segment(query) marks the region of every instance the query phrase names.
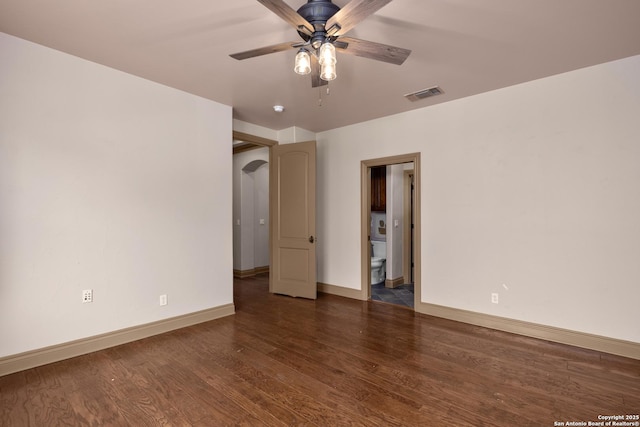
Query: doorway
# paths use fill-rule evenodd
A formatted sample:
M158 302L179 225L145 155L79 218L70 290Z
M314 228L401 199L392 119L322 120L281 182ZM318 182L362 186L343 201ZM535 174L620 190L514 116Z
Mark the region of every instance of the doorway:
M270 255L271 225L269 207L270 203L269 174L271 159L271 148L278 142L240 132L234 131L233 136L234 143L233 148L234 161L233 196L234 225L233 230L233 272L235 278L246 278L270 272Z
M369 300L376 299L379 291L388 296L389 302L394 302L393 293L395 288L402 288L397 292L404 291L401 305L411 305L414 310L421 300L420 248L420 153L411 154L361 161L361 270L363 299ZM372 171L379 171L382 166L391 171L390 175L395 182L389 183L395 187L389 190L390 197L401 200L391 209L385 209L384 215L378 207L381 196L374 195L372 190L380 189L380 183L372 183ZM378 241L374 244L379 248L381 239L386 241L388 235L389 239L385 246L389 252L386 260L390 265L385 265L385 280L372 287L372 237ZM413 304L406 304L407 294L409 282L413 284ZM380 283L385 283L382 291ZM376 298L372 298L372 288L374 293ZM381 280L375 272L376 279ZM389 200L392 205L395 201ZM414 167L405 166L410 164ZM392 195L395 190L396 196Z
M234 232L234 277L245 277L269 271L269 291L278 294L315 299L317 292L315 249L315 166L316 141L288 143L281 145L276 141L233 130L234 154L258 148L268 147L268 161L250 163L258 169L264 162L270 165L268 177L268 220L263 219L266 215L259 215L260 227L268 229L268 268L253 268L247 272L236 270L236 245L237 239ZM236 218L234 230L243 223ZM236 209L236 192L234 183L234 212Z

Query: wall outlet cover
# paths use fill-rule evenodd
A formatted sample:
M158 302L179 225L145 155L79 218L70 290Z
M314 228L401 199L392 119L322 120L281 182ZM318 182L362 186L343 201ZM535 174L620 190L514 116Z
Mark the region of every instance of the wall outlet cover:
M90 303L93 301L92 290L90 289L86 290L83 290L82 293L82 302L85 303Z

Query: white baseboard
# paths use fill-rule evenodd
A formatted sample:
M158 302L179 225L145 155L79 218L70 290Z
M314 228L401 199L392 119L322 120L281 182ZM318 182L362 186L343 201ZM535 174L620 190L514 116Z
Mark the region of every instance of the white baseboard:
M544 325L480 313L421 302L415 309L416 312L461 322L545 340L603 352L640 360L640 343L633 342L606 337Z
M0 358L0 376L6 375L39 366L90 353L185 327L235 314L235 304L227 304L222 306L129 328L40 349Z

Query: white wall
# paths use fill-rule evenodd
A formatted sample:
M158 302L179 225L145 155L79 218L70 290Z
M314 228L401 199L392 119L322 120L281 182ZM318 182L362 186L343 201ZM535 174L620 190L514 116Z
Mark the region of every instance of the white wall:
M640 133L640 55L488 93L318 134L318 281L354 289L360 289L360 160L417 152L421 152L422 301L620 339L640 342L640 311L636 308L640 295ZM500 292L500 305L490 304L491 292Z
M393 280L402 277L403 273L403 244L403 228L404 222L403 217L404 213L403 194L404 164L394 164L387 167L386 189L387 219L387 242L386 279Z
M231 108L0 33L0 242L0 357L232 303L231 160ZM81 290L93 288L95 302L81 304ZM160 308L158 300L160 294L168 294L169 304Z
M310 131L297 127L291 127L278 131L278 140L279 144L287 144L294 143L311 141L315 140L316 134Z
M237 119L233 119L233 130L264 138L270 139L274 141L278 141L278 131L261 126L246 122Z
M269 267L269 255L269 163L263 163L254 173L255 186L254 187L254 210L257 221L253 222L255 226L254 231L255 238L254 253L255 267Z
M279 130L275 130L239 120L235 119L233 121L233 130L264 138L270 139L276 141L280 144L285 144L310 141L315 140L316 134L300 127L292 127Z

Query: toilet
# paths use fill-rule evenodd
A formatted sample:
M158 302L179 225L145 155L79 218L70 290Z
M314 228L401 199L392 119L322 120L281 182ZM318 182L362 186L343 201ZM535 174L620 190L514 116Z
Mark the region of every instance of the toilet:
M371 269L371 284L377 284L385 281L386 277L386 241L371 241L372 246Z

